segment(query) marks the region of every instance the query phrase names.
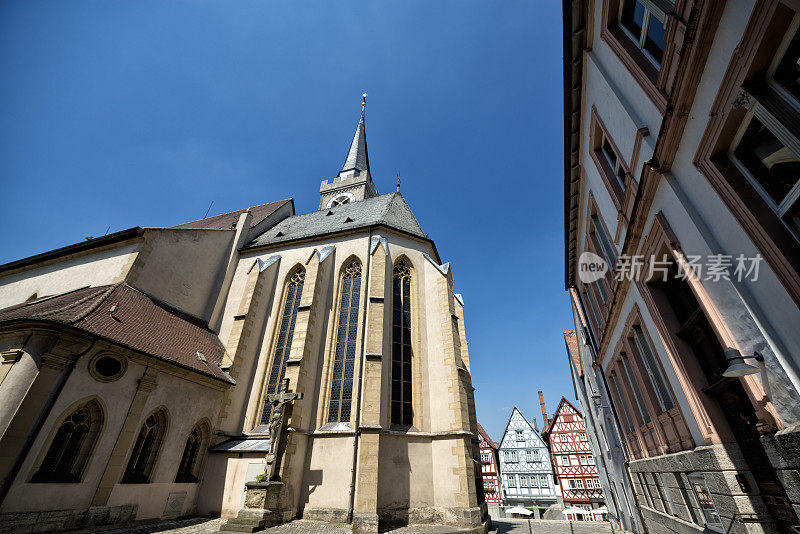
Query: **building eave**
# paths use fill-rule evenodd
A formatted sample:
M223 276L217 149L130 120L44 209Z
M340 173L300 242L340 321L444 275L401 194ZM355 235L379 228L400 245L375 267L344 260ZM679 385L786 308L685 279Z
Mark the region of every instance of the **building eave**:
M69 255L79 253L114 244L139 237L146 231L141 227L138 226L100 237L95 238L31 256L0 265L0 273L4 273L52 260Z
M569 288L575 285L577 262L577 240L579 212L579 190L581 173L580 162L580 139L582 92L583 53L586 43L585 6L583 0L565 0L562 5L563 9L564 113L564 170L565 174L564 191L565 259L565 287Z

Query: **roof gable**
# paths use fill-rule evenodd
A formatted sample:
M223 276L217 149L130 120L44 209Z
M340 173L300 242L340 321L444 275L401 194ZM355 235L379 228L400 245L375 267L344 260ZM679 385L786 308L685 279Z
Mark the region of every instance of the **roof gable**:
M526 439L532 439L537 443L537 447L546 447L546 444L539 434L535 426L530 423L516 406L514 406L502 437L498 448L529 448L529 445L517 445L516 436L516 430L523 430L526 434Z
M546 434L550 433L553 427L559 419L565 414L576 415L582 420L583 418L582 412L579 410L570 402L566 398L562 396L558 406L550 422L542 433Z

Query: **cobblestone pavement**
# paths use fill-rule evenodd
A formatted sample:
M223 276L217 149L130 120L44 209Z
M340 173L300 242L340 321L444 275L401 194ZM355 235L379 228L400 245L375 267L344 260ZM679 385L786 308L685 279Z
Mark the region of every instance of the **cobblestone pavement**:
M498 534L611 534L611 528L608 522L588 522L533 520L530 521L530 530L527 520L517 519L499 519L493 521L493 528L497 530Z
M509 519L493 520L493 528L500 534L611 534L611 529L608 523L531 520L529 529L527 520ZM208 534L218 532L223 519L191 518L103 531L103 534L153 534L158 533L181 534ZM350 525L303 520L297 520L262 531L266 534L351 534ZM414 525L388 531L392 534L451 534L458 531L451 527L424 525Z

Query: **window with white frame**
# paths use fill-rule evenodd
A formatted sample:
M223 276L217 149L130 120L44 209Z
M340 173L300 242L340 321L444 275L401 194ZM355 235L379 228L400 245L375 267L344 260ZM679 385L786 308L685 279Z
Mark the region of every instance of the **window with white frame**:
M519 442L524 442L525 440L524 435L524 431L522 430L516 430L516 441Z
M485 453L481 453L480 458L481 456L481 461L484 463L489 463L490 461L489 454Z
M528 450L525 451L526 461L528 462L532 462L533 460L533 450L528 449Z
M667 19L666 15L672 10L671 3L665 0L625 0L620 4L619 24L635 45L644 52L645 56L659 69L662 62L665 48L665 31Z
M576 483L577 489L584 489L583 479L576 479Z
M528 477L524 475L521 475L520 478L520 487L523 488L527 488L528 484Z
M518 460L517 451L513 450L505 451L506 461L511 462L517 462Z
M585 442L585 441L589 440L587 438L587 435L584 433L581 433L580 436L580 440Z
M577 489L577 484L576 479L570 479L568 480L569 488L573 490Z
M540 487L544 488L548 488L549 486L548 476L546 475L540 475L539 477Z
M516 488L516 476L514 475L507 475L507 486L510 488Z
M570 466L570 457L565 455L566 456L562 456L562 465L565 466Z
M567 442L568 440L568 436L565 434L560 434L560 438L559 438L561 442Z
M585 455L580 455L579 458L580 465L587 465L587 460Z
M637 325L633 327L633 336L634 342L642 358L644 366L652 384L662 412L670 411L675 405L663 374L649 343L641 327Z
M587 459L588 465L594 465L595 463L593 456L594 455L589 454L588 456L587 454Z
M800 82L797 74L800 57L800 15L796 15L783 39L773 62L767 71L766 79L743 88L737 103L743 105L747 111L729 151L730 158L774 212L792 231L800 240L800 134L795 121L787 119L800 112Z

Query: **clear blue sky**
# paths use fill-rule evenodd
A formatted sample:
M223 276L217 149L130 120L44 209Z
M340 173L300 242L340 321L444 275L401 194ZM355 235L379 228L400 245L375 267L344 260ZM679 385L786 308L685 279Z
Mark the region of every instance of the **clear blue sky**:
M452 262L458 291L463 293L479 422L498 440L514 404L541 424L537 390L543 389L551 412L562 395L574 398L561 330L572 326L563 280L563 128L560 1L537 0L421 2L131 1L6 0L0 3L0 176L4 198L0 264L132 226L168 226L202 217L213 199L211 215L293 196L298 213L317 209L319 182L334 177L342 164L358 118L361 92L368 91L367 124L371 169L380 192L390 192L400 171L403 193L427 233L435 240L444 261Z

